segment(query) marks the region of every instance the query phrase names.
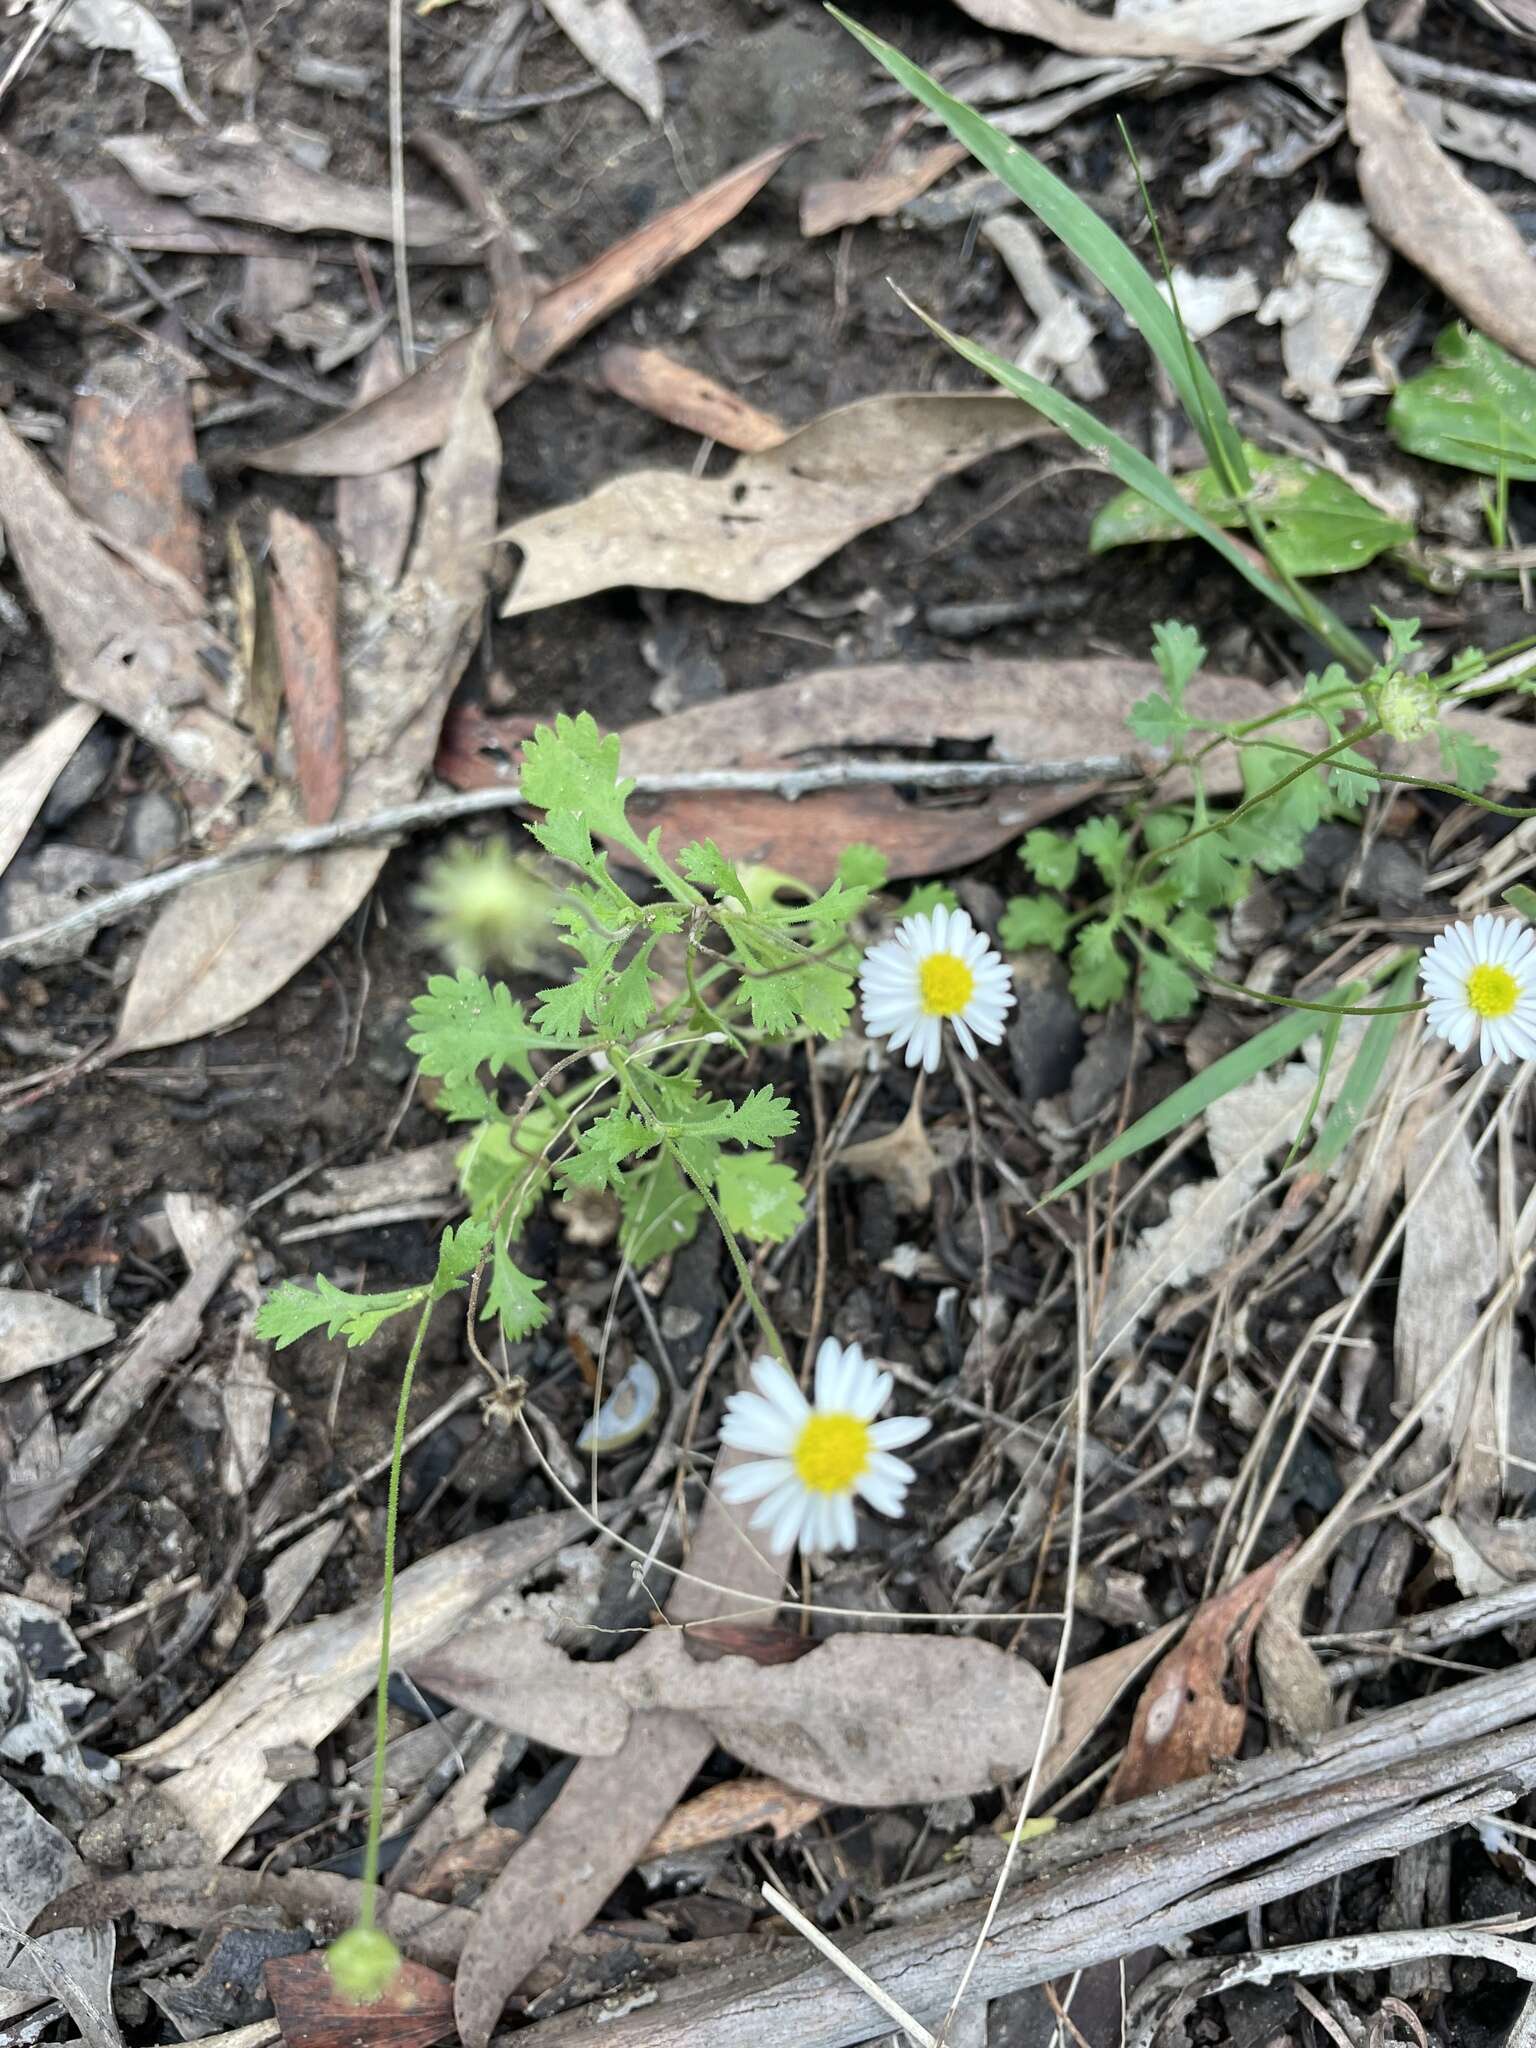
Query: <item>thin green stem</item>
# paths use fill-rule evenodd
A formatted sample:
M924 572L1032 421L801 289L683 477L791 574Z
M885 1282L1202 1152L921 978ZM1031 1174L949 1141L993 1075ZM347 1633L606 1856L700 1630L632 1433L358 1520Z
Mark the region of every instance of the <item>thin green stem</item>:
M388 1731L388 1685L390 1669L396 1545L402 1463L410 1395L433 1304L430 1298L424 1305L402 1376L396 1414L386 1508L378 1674L376 1679L374 1750L367 1836L364 1853L359 1924L370 1931L375 1927Z

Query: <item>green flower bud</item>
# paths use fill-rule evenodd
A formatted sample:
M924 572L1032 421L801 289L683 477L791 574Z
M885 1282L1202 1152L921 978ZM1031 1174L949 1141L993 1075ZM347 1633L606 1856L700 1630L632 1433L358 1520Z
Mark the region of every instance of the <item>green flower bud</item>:
M513 855L506 839L495 838L477 843L457 842L429 865L414 900L428 914L426 935L442 950L452 968L479 972L495 961L521 968L533 966L541 943L548 940L551 913L559 900L529 862Z
M336 1992L347 2004L373 2004L385 1994L401 1967L401 1953L389 1936L379 1928L354 1926L332 1943L327 1950L327 1967Z
M1394 739L1408 743L1422 738L1434 729L1438 716L1438 696L1433 685L1424 678L1397 672L1388 677L1379 687L1376 697L1376 709L1384 730Z

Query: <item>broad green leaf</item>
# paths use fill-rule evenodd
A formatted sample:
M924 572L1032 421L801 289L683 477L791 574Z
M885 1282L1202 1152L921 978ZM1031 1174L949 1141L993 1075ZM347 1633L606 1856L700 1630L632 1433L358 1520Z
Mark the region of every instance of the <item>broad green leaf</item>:
M655 1146L660 1140L647 1123L622 1107L616 1107L583 1128L577 1135L576 1149L557 1164L555 1172L563 1187L612 1188L616 1190L622 1186L622 1167L626 1160Z
M1078 936L1071 958L1070 992L1080 1008L1091 1010L1107 1009L1123 995L1128 985L1130 972L1128 962L1115 945L1114 926L1107 920L1097 920L1084 926Z
M1478 332L1457 324L1443 330L1436 341L1433 367L1399 385L1386 413L1388 428L1403 449L1423 458L1494 477L1502 471L1509 479L1536 481L1536 371Z
M641 1032L653 1013L654 1005L651 993L652 978L649 963L656 941L646 941L620 973L608 980L601 1002L599 1014L603 1027L621 1039L633 1039Z
M321 1328L331 1338L344 1335L350 1348L367 1342L387 1319L407 1309L419 1306L427 1297L429 1288L422 1286L367 1295L353 1295L337 1287L322 1275L317 1276L313 1290L285 1281L262 1304L255 1323L255 1333L282 1348Z
M1499 756L1496 749L1473 739L1468 735L1451 727L1440 726L1436 735L1449 780L1475 794L1486 788L1497 768Z
M1128 846L1128 836L1125 829L1115 820L1105 816L1086 820L1075 835L1077 848L1093 862L1105 883L1113 886L1123 872Z
M1253 444L1243 444L1253 480L1250 498L1265 524L1276 561L1297 578L1344 573L1361 568L1385 549L1414 539L1414 527L1386 516L1338 477L1295 456L1271 454ZM1090 552L1099 553L1128 544L1184 538L1188 523L1133 489L1111 499L1095 517L1090 534ZM1177 480L1177 494L1215 527L1232 530L1248 525L1242 504L1227 491L1213 469L1206 467Z
M1516 883L1503 892L1503 900L1528 919L1536 920L1536 891L1525 885Z
M1179 912L1162 931L1170 946L1202 971L1209 972L1214 965L1216 954L1217 932L1213 920L1198 909L1186 908Z
M721 1113L719 1130L710 1133L736 1143L762 1147L771 1146L778 1137L790 1135L798 1126L798 1114L788 1099L775 1093L771 1086L766 1085L751 1092L742 1103L734 1105L723 1103L711 1105Z
M1087 1179L1175 1133L1214 1102L1290 1054L1322 1028L1328 1018L1327 1011L1289 1010L1270 1026L1219 1059L1132 1124L1042 1198L1050 1202L1075 1189ZM1340 993L1340 1004L1354 1004L1360 1000L1361 986L1354 983Z
M1206 445L1211 461L1224 464L1236 483L1244 482L1240 440L1215 381L1181 329L1176 315L1141 260L1083 198L1016 142L948 92L894 47L834 7L828 9L915 98L935 112L973 156L1015 193L1115 297L1163 367Z
M1249 886L1249 870L1236 858L1223 832L1218 830L1197 838L1170 858L1169 870L1186 900L1198 909L1209 910L1233 906L1246 894ZM1263 827L1262 813L1254 822Z
M499 1118L480 1127L457 1155L456 1164L461 1189L475 1217L496 1220L501 1231L515 1238L545 1190L550 1172L544 1156L576 1102L569 1095L558 1108L546 1101L519 1119L514 1134L511 1124Z
M1045 888L1064 889L1070 887L1076 877L1080 862L1079 848L1070 837L1046 828L1036 828L1028 833L1018 850L1019 857L1034 879Z
M941 906L951 910L959 907L958 898L948 886L936 881L919 884L908 896L899 913L901 920L917 914L928 913Z
M683 1179L671 1158L663 1154L654 1162L627 1174L619 1197L622 1214L620 1250L636 1268L644 1268L668 1252L678 1250L694 1238L706 1209L702 1197Z
M791 1235L804 1217L804 1196L795 1170L758 1154L722 1154L715 1166L715 1186L721 1209L731 1229L755 1242L779 1242Z
M1031 947L1047 947L1058 954L1063 948L1070 933L1070 916L1066 906L1055 897L1042 895L1033 897L1018 896L1009 900L999 926L999 939L1005 950L1016 951Z
M412 1034L406 1044L419 1060L424 1074L458 1082L472 1082L482 1065L494 1076L508 1066L531 1085L536 1078L527 1055L535 1048L548 1049L549 1039L526 1024L521 1005L513 1000L505 984L489 984L483 976L462 971L455 977L433 976L424 995L418 997L410 1015Z
M1413 1016L1400 1013L1372 1019L1363 1034L1348 1073L1306 1162L1307 1170L1319 1173L1327 1172L1343 1152L1370 1108L1381 1079L1391 1047L1401 1027L1415 1023ZM1418 962L1416 958L1407 961L1389 986L1387 1000L1395 1004L1411 1000Z
M1154 1022L1168 1021L1189 1016L1199 1000L1199 986L1186 970L1166 955L1153 948L1147 948L1143 954L1138 986L1139 1002L1144 1014Z

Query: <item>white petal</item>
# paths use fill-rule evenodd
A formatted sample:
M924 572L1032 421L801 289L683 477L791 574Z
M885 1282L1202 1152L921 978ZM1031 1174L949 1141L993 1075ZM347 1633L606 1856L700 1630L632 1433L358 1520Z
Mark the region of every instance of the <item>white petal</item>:
M941 1056L942 1034L941 1020L936 1016L924 1018L913 1038L913 1046L925 1070L931 1073L937 1071ZM917 1063L909 1057L908 1064Z
M753 1526L770 1527L769 1544L773 1550L786 1552L794 1548L800 1540L806 1513L810 1505L810 1498L797 1479L768 1497L753 1518Z
M872 1442L878 1450L889 1451L917 1441L929 1432L932 1426L930 1419L916 1416L895 1416L873 1424L870 1432Z
M878 1481L896 1484L904 1488L912 1483L916 1477L914 1468L901 1459L894 1457L886 1451L877 1449L871 1453L866 1470L868 1475Z
M802 1427L810 1412L810 1406L791 1373L779 1360L765 1355L756 1359L751 1368L752 1377L757 1388L769 1404L780 1412L797 1432Z
M833 1338L828 1336L821 1344L816 1355L814 1374L814 1406L819 1412L841 1409L844 1404L840 1394L845 1376L843 1347Z
M751 1393L739 1393L729 1397L720 1426L720 1441L728 1446L756 1453L787 1454L792 1448L798 1429L780 1409L759 1395Z
M1446 1035L1453 1046L1458 1052L1466 1052L1478 1032L1478 1019L1475 1012L1467 1009L1455 1023Z
M951 1020L957 1039L968 1058L975 1059L978 1055L978 1049L975 1037L965 1019L964 1012L953 1016Z
M732 1504L761 1498L794 1476L794 1467L788 1458L757 1458L715 1473L714 1489L722 1499Z
M897 1518L904 1514L906 1487L888 1480L866 1475L856 1483L855 1492L879 1512Z

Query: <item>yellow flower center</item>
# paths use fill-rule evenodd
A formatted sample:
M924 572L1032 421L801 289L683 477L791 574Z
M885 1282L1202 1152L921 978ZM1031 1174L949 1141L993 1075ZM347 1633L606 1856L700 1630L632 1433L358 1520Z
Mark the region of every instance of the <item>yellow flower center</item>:
M1505 967L1481 964L1473 969L1467 979L1466 994L1470 1007L1483 1019L1498 1019L1513 1013L1519 999L1519 987L1514 976Z
M869 1462L871 1446L869 1426L862 1419L848 1413L813 1413L802 1429L792 1455L796 1473L808 1492L824 1496L846 1492L864 1472Z
M970 967L956 955L945 952L935 952L922 961L920 972L921 1003L924 1013L931 1016L952 1016L963 1011L975 992L975 977Z

